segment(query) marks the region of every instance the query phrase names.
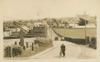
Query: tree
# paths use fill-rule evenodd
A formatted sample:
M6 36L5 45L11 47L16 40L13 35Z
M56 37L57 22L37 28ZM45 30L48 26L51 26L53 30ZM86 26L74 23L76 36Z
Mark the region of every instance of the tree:
M55 22L57 26L56 27L60 26L59 25L59 23L54 17L52 20L54 24Z
M88 22L88 21L82 18L79 18L80 20L78 24L78 25L83 26L89 23Z
M68 22L64 22L66 28L67 27L69 26Z

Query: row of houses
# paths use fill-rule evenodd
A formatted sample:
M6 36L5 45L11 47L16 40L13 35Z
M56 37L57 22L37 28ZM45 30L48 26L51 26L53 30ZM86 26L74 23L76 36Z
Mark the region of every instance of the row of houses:
M18 22L22 24L20 25L25 29L29 31L30 30L36 30L36 28L42 27L40 29L43 27L47 27L49 23L49 26L61 28L96 28L96 17L95 16L83 15L79 15L76 17L68 17L56 19L54 18L49 18L38 20L33 20L35 21L30 20L33 22L29 22L25 23L24 21L22 22ZM15 26L14 25L13 23L9 23L10 26L12 26L12 27L4 26L4 37L9 36L16 35L17 36L20 31L20 28ZM78 24L80 20L79 17L84 19L88 20L88 24L81 26ZM7 24L6 22L4 25Z
M58 27L58 28L84 28L85 26L91 28L92 26L93 28L96 27L96 17L95 16L88 16L88 15L78 15L77 17L61 18L60 19L53 19L50 24L52 27ZM82 21L81 24L83 23L83 25L78 24L80 23L80 21ZM84 21L81 20L81 19L84 19ZM86 21L86 25L84 21ZM82 18L80 19L80 18Z
M44 22L41 22L41 21L35 21L34 24L32 23L32 24L31 23L27 23L26 27L25 25L22 25L20 27L13 27L14 28L4 27L5 29L4 29L3 35L4 34L4 37L9 37L9 36L19 36L20 30L22 28L23 30L27 31L27 35L29 33L30 29L32 31L32 33L36 31L38 32L38 31L41 31L41 32L46 31L44 29L41 29L41 28L46 27L46 24ZM40 28L37 30L37 28ZM22 27L20 28L20 27ZM40 30L41 29L41 30ZM41 30L42 30L42 31ZM30 34L31 34L31 33Z

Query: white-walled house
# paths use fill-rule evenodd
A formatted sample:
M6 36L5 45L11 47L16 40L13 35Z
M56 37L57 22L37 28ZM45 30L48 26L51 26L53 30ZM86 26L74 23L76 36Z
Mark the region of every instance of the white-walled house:
M5 31L3 33L4 38L5 37L9 37L11 35L11 31L9 30Z

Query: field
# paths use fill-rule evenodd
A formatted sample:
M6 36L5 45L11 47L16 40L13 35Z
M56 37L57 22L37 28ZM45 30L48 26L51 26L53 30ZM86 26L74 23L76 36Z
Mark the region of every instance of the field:
M86 36L92 37L96 37L96 28L86 28L86 31L85 28L69 28L71 29L65 28L53 28L55 32L64 37L79 38L85 39L83 38L85 38L85 34L86 32Z

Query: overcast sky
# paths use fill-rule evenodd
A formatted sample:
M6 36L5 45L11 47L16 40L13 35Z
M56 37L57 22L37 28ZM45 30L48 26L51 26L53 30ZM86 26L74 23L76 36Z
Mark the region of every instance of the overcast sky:
M76 16L78 14L84 14L82 13L87 12L87 14L94 15L94 16L97 15L100 10L99 11L100 7L99 9L100 5L100 0L0 0L0 10L1 8L0 13L0 18L5 21L8 20L24 19L26 20L33 19L48 17L65 17Z

